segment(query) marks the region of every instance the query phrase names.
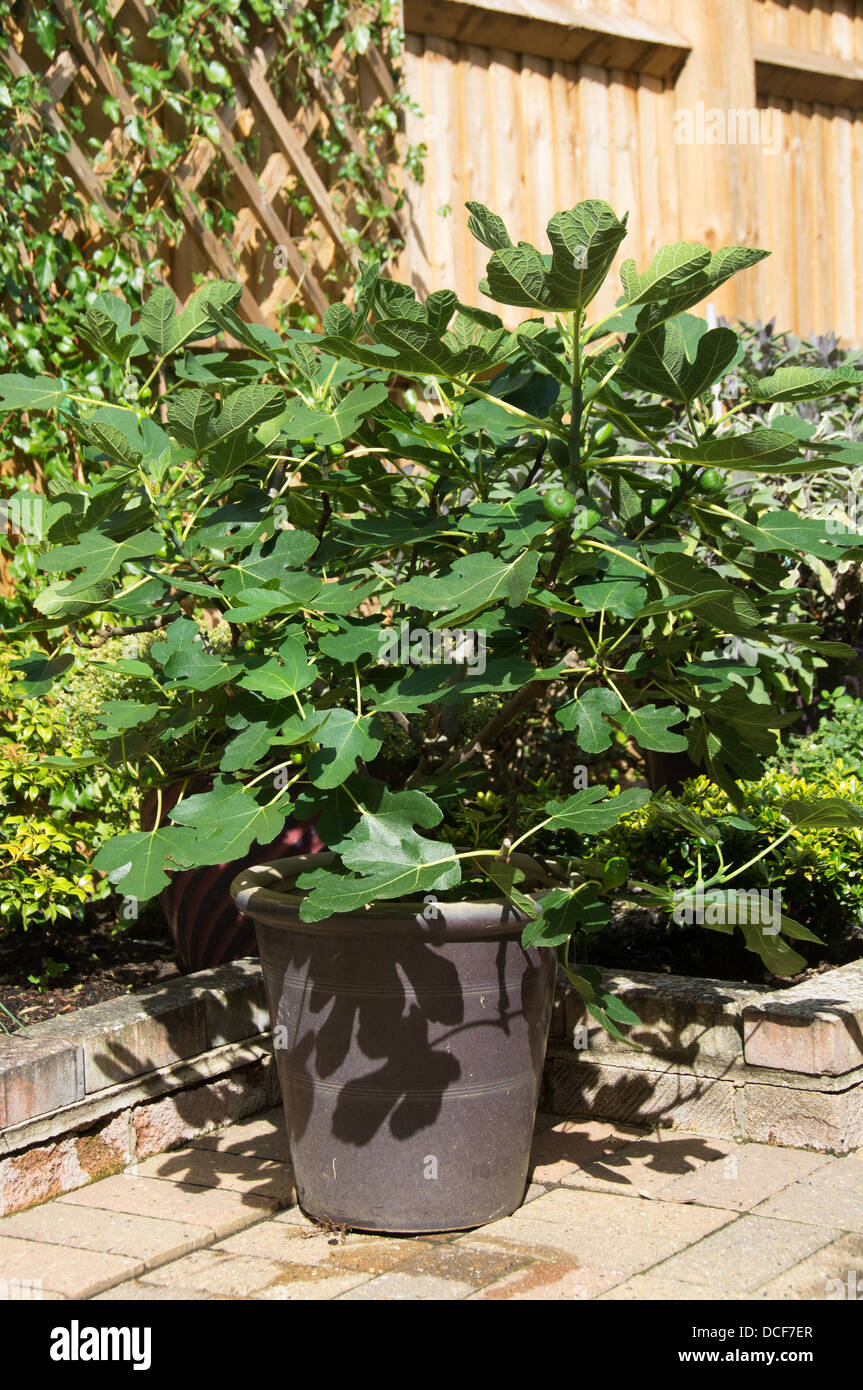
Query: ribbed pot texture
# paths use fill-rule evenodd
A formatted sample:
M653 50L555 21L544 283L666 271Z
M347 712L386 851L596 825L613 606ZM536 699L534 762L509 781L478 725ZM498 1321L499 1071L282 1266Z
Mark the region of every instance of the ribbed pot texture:
M553 998L556 964L554 951L520 946L524 917L505 902L437 903L429 921L424 903L387 904L314 923L302 923L297 912L303 896L292 887L299 873L333 861L330 853L277 860L240 873L231 887L236 903L255 923L273 1025L277 1062L300 1205L312 1217L361 1230L400 1233L469 1229L513 1212L522 1201Z

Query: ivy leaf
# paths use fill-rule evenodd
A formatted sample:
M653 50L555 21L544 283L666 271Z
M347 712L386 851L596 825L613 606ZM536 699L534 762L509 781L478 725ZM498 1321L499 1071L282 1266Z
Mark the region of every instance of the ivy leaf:
M607 788L602 786L592 786L580 790L563 802L549 801L544 808L548 819L545 826L550 829L569 829L583 835L595 834L611 827L623 816L645 805L651 798L650 791L639 789L629 789L615 796L609 796Z
M603 715L616 715L620 707L620 699L608 689L593 688L556 711L556 720L565 730L576 730L579 747L585 752L593 754L604 751L612 743L613 731Z
M678 723L685 717L683 712L673 705L660 707L651 704L640 707L630 712L623 711L615 716L621 729L644 748L660 751L683 751L687 746L686 736L669 732L669 726Z

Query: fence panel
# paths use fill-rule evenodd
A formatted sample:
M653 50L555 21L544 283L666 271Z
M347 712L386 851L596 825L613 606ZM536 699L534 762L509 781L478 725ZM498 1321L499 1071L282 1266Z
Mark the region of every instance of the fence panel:
M410 224L402 269L414 285L427 291L453 282L463 297L485 304L476 287L487 254L466 232L465 198L486 202L504 216L512 236L544 245L544 225L551 212L593 195L607 199L618 212L630 211L630 233L621 255L644 265L660 244L685 238L715 247L734 242L768 247L773 256L724 287L716 296L717 311L732 316L769 318L805 334L835 329L846 342L863 342L863 200L860 195L863 152L863 4L849 0L597 0L589 7L557 0L405 0L405 87L425 114L408 118L408 137L429 146L425 185L408 184ZM596 305L604 313L613 305L611 287Z

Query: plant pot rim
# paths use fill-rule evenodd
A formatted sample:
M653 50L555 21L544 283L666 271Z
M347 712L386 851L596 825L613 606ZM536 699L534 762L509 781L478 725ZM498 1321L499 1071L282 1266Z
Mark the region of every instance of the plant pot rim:
M331 850L279 859L244 869L231 883L231 895L239 911L269 925L316 935L339 935L359 933L376 935L419 934L429 938L519 936L529 918L504 898L437 903L435 917L427 919L428 901L390 900L314 922L304 922L299 915L299 908L305 894L292 888L301 873L333 864L338 857ZM564 881L553 873L553 861L541 861L516 853L511 860L544 889L562 885Z

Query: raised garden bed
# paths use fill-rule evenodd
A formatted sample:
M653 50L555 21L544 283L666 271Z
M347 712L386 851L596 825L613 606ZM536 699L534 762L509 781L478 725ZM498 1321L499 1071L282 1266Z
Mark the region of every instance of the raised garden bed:
M80 923L60 925L55 939L48 939L38 930L13 929L0 936L0 1002L25 1028L49 1018L155 985L179 974L175 947L168 928L157 912L144 913L140 921L116 931L116 903L110 899L88 904ZM62 968L53 976L45 968L49 958ZM13 1027L6 1013L2 1014L6 1026Z
M854 962L782 989L647 973L608 974L608 983L643 1019L631 1035L643 1050L626 1049L585 1017L580 999L567 989L559 989L546 1062L541 1108L564 1116L602 1118L682 1129L707 1135L840 1153L863 1145L863 961ZM0 1043L0 1215L18 1210L79 1187L277 1102L277 1088L260 966L247 959L51 1019Z

